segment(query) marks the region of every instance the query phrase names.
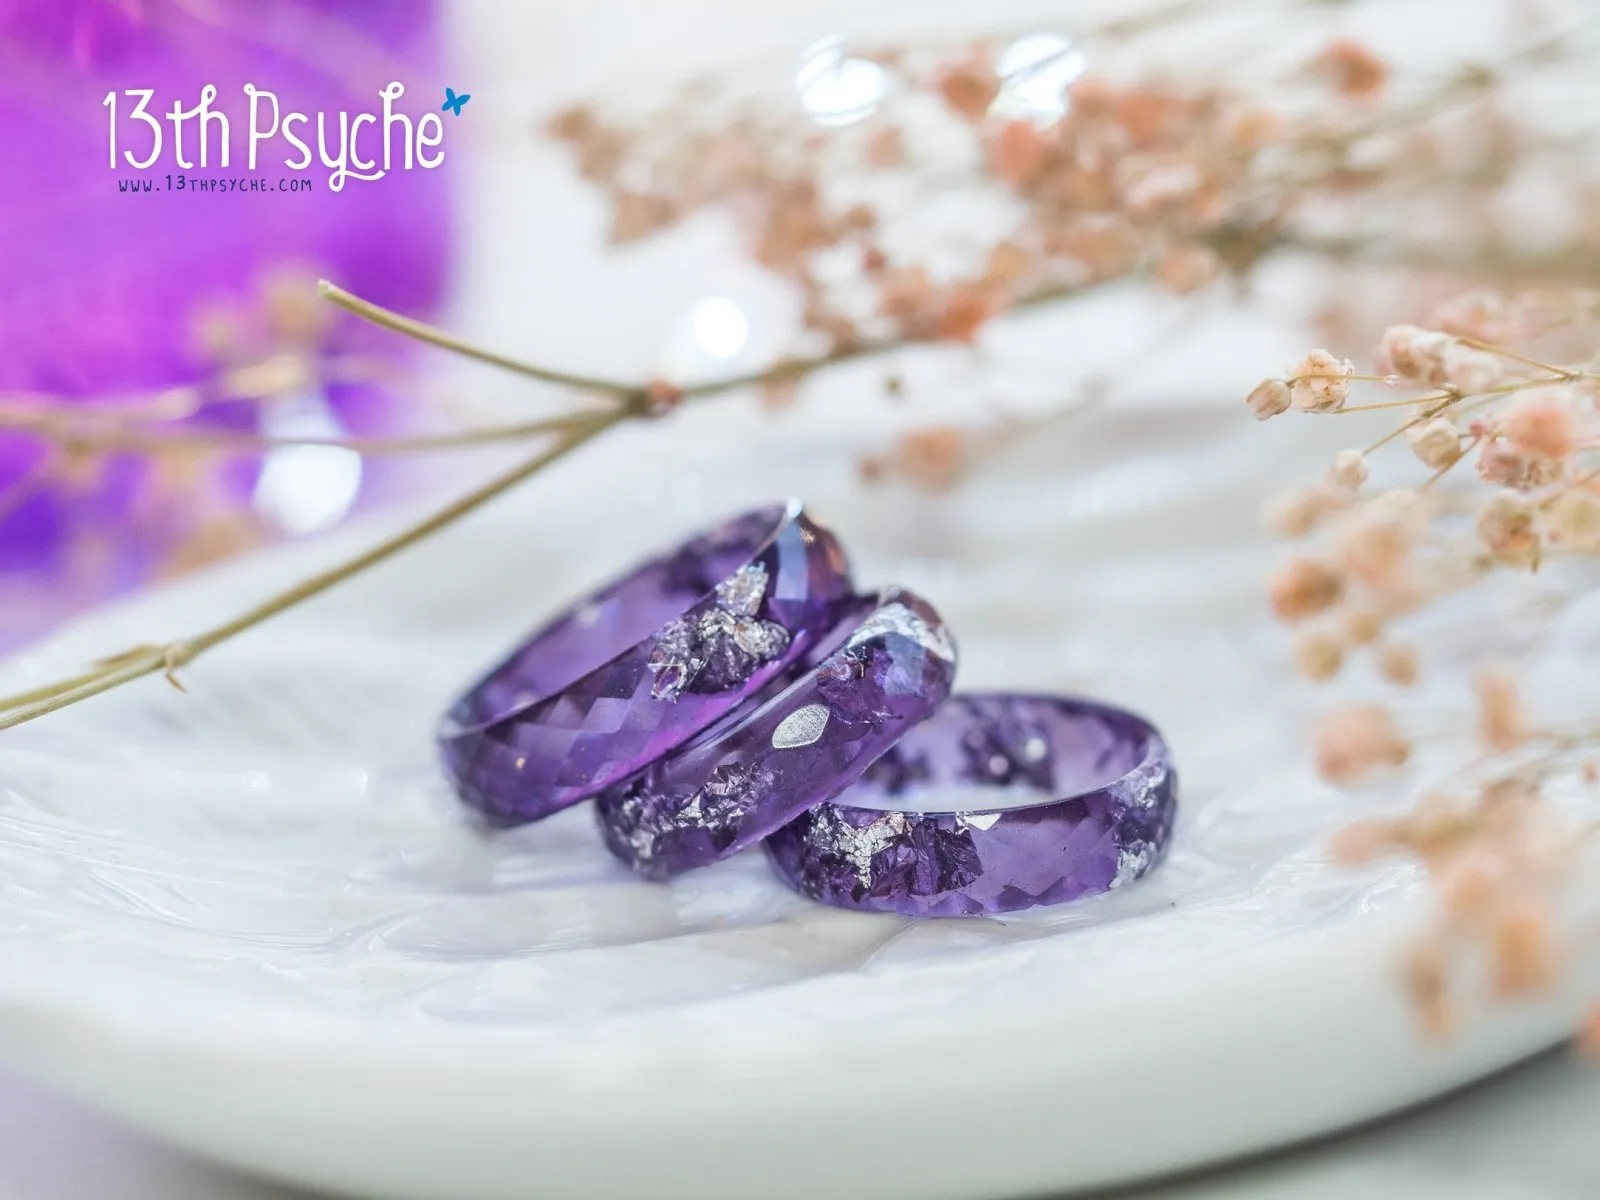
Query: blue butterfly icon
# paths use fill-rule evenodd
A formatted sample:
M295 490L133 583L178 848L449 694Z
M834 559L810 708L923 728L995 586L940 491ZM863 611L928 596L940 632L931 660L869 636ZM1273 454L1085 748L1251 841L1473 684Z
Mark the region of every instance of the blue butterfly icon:
M441 107L441 111L452 111L455 115L460 116L463 107L471 98L471 94L462 94L458 96L448 85L445 90L446 94L444 102Z

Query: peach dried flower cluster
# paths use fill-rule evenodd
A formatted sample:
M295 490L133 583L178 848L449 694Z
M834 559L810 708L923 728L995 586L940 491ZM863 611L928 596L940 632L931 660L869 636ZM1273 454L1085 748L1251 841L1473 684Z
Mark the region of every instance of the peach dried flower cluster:
M568 107L546 125L609 203L612 241L630 243L711 212L731 217L749 257L796 287L803 353L821 363L915 341L974 342L992 320L1013 309L1081 295L1135 277L1182 297L1224 282L1247 286L1261 264L1282 250L1333 263L1366 256L1410 267L1417 230L1433 226L1442 193L1461 248L1509 278L1522 270L1496 214L1520 167L1572 151L1507 97L1532 65L1508 61L1470 88L1449 72L1409 90L1390 86L1390 66L1372 46L1340 35L1281 70L1238 72L1230 61L1175 74L1152 74L1144 48L1161 39L1174 46L1211 19L1202 6L1178 5L1077 28L1057 59L1034 61L1039 37L859 47L830 39L778 73L749 79L702 77L665 105L639 112L616 100ZM1253 393L1250 406L1263 418L1286 410L1337 411L1356 380L1350 362L1321 352ZM1423 360L1409 377L1481 392L1499 367L1492 355L1422 339L1395 349ZM900 470L903 446L862 463L864 476L953 485L966 470ZM1538 468L1496 446L1485 467L1506 479L1538 480ZM1448 423L1419 433L1420 452L1441 465L1451 452ZM1434 330L1454 335L1452 320L1479 322L1484 307L1468 298ZM1334 290L1330 320L1356 320L1354 304ZM976 461L971 440L943 460Z
M1396 426L1370 446L1338 452L1324 478L1274 500L1267 517L1278 533L1305 543L1270 575L1266 588L1273 613L1293 631L1298 671L1314 680L1331 679L1363 654L1380 680L1403 690L1424 669L1416 646L1396 634L1414 615L1445 596L1478 586L1499 571L1534 572L1554 557L1600 554L1600 423L1591 353L1575 364L1540 357L1540 348L1577 314L1593 312L1593 298L1573 295L1561 309L1480 289L1441 304L1427 323L1391 326L1381 337L1372 374L1358 374L1350 362L1319 349L1249 393L1246 406L1262 421L1293 410L1327 415L1374 408L1397 414ZM1399 853L1420 860L1437 883L1442 915L1406 963L1407 987L1428 1028L1444 1032L1455 1020L1452 978L1465 956L1485 958L1494 995L1515 998L1550 986L1568 955L1559 932L1557 891L1587 835L1556 816L1546 794L1556 784L1594 785L1600 729L1573 734L1542 728L1530 719L1515 668L1498 664L1481 668L1473 682L1474 729L1481 757L1456 787L1427 793L1406 815L1360 822L1340 834L1335 853L1346 862ZM1400 703L1344 703L1322 716L1311 733L1315 764L1322 778L1348 788L1408 763L1414 755ZM1369 490L1372 460L1385 452L1413 462L1411 485Z
M712 206L735 213L755 261L799 285L806 327L840 351L885 336L970 341L987 321L1021 301L1147 269L1162 286L1181 294L1199 290L1224 271L1214 241L1224 228L1236 254L1249 257L1244 229L1263 220L1261 154L1285 134L1284 122L1260 103L1219 84L1121 84L1090 75L1070 84L1054 119L1008 115L1007 88L991 47L982 42L913 69L896 52L868 52L866 59L895 79L877 113L843 129L816 129L801 112L740 106L739 115L710 129L692 119L690 105L639 124L608 118L592 106L569 107L549 122L550 132L573 147L580 172L609 194L615 243L645 237ZM894 226L908 215L896 204L895 178L931 173L978 200L1007 194L1021 215L954 265L939 249L895 236ZM934 96L945 110L941 128L907 98ZM971 239L969 219L949 228L950 239ZM863 184L876 176L889 182L877 190Z
M1444 1034L1457 1024L1457 1002L1452 981L1460 962L1485 959L1491 995L1508 1000L1543 992L1558 980L1571 953L1557 919L1559 891L1571 875L1582 837L1549 806L1541 792L1552 770L1550 757L1535 755L1496 769L1469 786L1426 792L1411 811L1400 816L1364 819L1339 832L1332 849L1339 860L1353 866L1382 856L1402 855L1420 862L1434 881L1440 901L1437 920L1406 956L1404 979L1414 1005L1429 1032ZM1525 713L1514 675L1503 668L1491 667L1479 674L1475 687L1478 742L1491 761L1499 761L1539 740ZM1348 734L1359 714L1384 729L1383 708L1338 710L1325 721L1319 741L1360 740Z
M860 474L869 482L893 475L903 478L919 489L930 492L944 492L957 482L967 466L972 442L968 434L956 427L940 425L915 430L901 437L887 453L864 456L859 464Z
M1413 683L1419 670L1415 650L1390 632L1394 621L1414 611L1426 596L1444 587L1448 575L1428 546L1432 521L1426 499L1411 489L1395 489L1368 496L1360 494L1367 477L1363 455L1338 457L1327 479L1281 500L1270 518L1281 532L1303 538L1317 531L1324 535L1314 549L1289 557L1268 579L1268 592L1274 615L1295 629L1295 657L1302 674L1321 681L1335 677L1357 654L1368 653L1382 676L1399 685Z
M1245 397L1250 411L1262 421L1294 409L1323 414L1346 411L1353 383L1369 384L1391 395L1354 408L1390 408L1403 414L1398 427L1372 447L1339 452L1325 481L1276 500L1269 519L1279 533L1298 538L1325 529L1328 560L1362 597L1395 616L1485 565L1534 570L1550 552L1591 552L1600 542L1600 418L1595 402L1597 376L1585 367L1549 363L1442 329L1403 325L1387 330L1379 347L1378 374L1357 375L1351 363L1316 349L1291 368L1285 378L1264 380ZM1428 535L1430 503L1442 480L1453 482L1465 462L1485 489L1464 493L1474 511L1470 544ZM1414 487L1367 494L1368 458L1398 440L1425 472Z

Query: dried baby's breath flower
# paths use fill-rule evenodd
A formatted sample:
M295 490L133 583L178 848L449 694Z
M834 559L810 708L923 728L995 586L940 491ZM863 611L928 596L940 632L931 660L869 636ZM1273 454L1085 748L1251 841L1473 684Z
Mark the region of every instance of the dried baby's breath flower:
M1579 1047L1586 1054L1600 1054L1600 1004L1590 1007L1579 1029Z
M221 514L199 522L179 540L158 572L161 577L172 578L224 560L262 541L263 531L259 517L248 511ZM180 691L186 690L174 677L173 681Z
M1352 704L1333 710L1320 720L1314 732L1314 753L1318 772L1325 780L1340 786L1352 785L1377 768L1403 765L1409 759L1410 745L1400 734L1390 709L1378 704Z
M1324 349L1314 349L1290 369L1292 403L1295 408L1311 412L1332 412L1342 408L1349 396L1349 377L1354 374L1354 362L1339 359Z
M1516 680L1509 670L1503 667L1488 667L1479 673L1475 681L1478 737L1492 750L1503 752L1516 748L1526 737L1526 725Z
M1421 1020L1425 1031L1432 1037L1443 1038L1451 1032L1455 1024L1455 1014L1449 998L1449 961L1445 947L1431 942L1416 946L1405 960L1404 971L1405 987L1414 1009Z
M563 140L575 140L585 137L594 129L596 122L596 115L590 105L578 104L559 109L547 120L545 128L553 137Z
M1477 517L1476 530L1480 539L1495 559L1506 565L1524 567L1535 565L1539 559L1540 541L1536 526L1537 510L1531 501L1517 493L1501 492L1493 496Z
M315 272L293 265L285 265L271 271L262 284L262 300L269 326L285 344L301 347L316 344L329 328L334 315L330 306L321 301L315 286Z
M671 201L662 196L649 193L622 191L615 196L609 240L614 244L621 244L642 238L670 224L674 218L675 211Z
M1442 357L1442 368L1445 381L1464 395L1472 395L1488 391L1502 380L1505 373L1502 361L1494 354L1454 342L1445 350Z
M863 454L856 460L856 474L863 483L874 484L881 482L888 477L891 469L891 462L887 456L879 454Z
M1356 606L1344 613L1342 617L1342 626L1346 640L1352 645L1361 646L1373 643L1383 634L1383 615L1372 607Z
M1201 176L1193 163L1182 157L1152 157L1130 156L1120 161L1116 174L1116 183L1123 203L1130 212L1141 216L1182 205L1193 197L1201 184Z
M1374 588L1376 602L1387 617L1394 618L1414 613L1426 604L1430 594L1426 585L1424 568L1414 562L1403 568Z
M765 410L775 412L785 410L793 406L798 395L798 381L791 378L770 380L762 384L760 391L760 403Z
M1381 91L1388 77L1388 66L1369 47L1351 39L1339 39L1329 44L1316 58L1313 65L1340 94L1353 98L1368 98Z
M1382 362L1398 376L1413 383L1431 386L1441 386L1445 381L1444 354L1453 345L1453 338L1441 332L1426 330L1413 325L1397 325L1386 329L1380 342L1379 355Z
M1236 150L1246 154L1253 154L1277 140L1283 134L1284 122L1277 112L1252 104L1240 103L1230 108L1224 118L1222 132L1225 141Z
M1205 246L1188 243L1169 247L1156 265L1155 276L1158 283L1175 294L1186 295L1199 290L1214 281L1220 272L1221 264L1215 253Z
M1568 490L1550 501L1544 513L1544 521L1550 541L1571 550L1590 551L1600 549L1600 496L1581 489Z
M1493 991L1503 997L1516 997L1546 989L1557 976L1556 940L1549 915L1543 906L1524 896L1501 902L1488 918L1488 937Z
M1360 450L1345 450L1337 454L1329 471L1329 480L1337 487L1350 491L1358 491L1368 479L1368 469L1365 456Z
M1269 577L1269 594L1274 612L1281 621L1294 623L1328 610L1343 596L1344 584L1342 575L1330 565L1310 559L1299 558L1290 560Z
M1506 887L1507 865L1503 856L1488 847L1477 847L1451 857L1440 870L1439 885L1442 906L1452 919L1463 924L1482 924Z
M1016 242L1008 239L999 241L990 251L984 277L986 283L999 288L1011 288L1028 277L1036 268L1036 255Z
M1461 438L1458 430L1447 418L1438 417L1413 427L1407 431L1406 438L1409 446L1416 458L1424 465L1436 471L1449 467L1461 457Z
M907 267L894 267L883 271L879 293L879 312L909 334L918 333L929 329L939 304L939 298L926 268L919 264Z
M1426 863L1435 864L1454 854L1474 828L1475 818L1470 808L1451 795L1431 790L1420 796L1412 812L1402 822L1404 830L1403 844Z
M1330 844L1330 850L1336 862L1348 866L1358 866L1369 862L1395 849L1402 842L1401 829L1395 821L1385 818L1369 818L1354 822L1336 832Z
M1402 517L1373 504L1345 523L1336 541L1336 553L1339 566L1346 572L1371 587L1383 589L1397 582L1405 572L1416 538L1414 527Z
M1410 488L1392 488L1375 496L1367 503L1366 510L1374 518L1398 523L1412 539L1419 539L1427 532L1430 520L1427 504L1420 492Z
M1280 379L1266 379L1256 386L1246 398L1248 407L1258 420L1265 420L1289 410L1291 402L1291 390L1288 384Z
M999 80L992 64L983 52L976 52L967 60L947 68L938 79L938 91L947 106L954 112L972 121L982 120L999 91Z
M1399 686L1409 686L1416 681L1419 671L1418 655L1413 647L1397 644L1391 644L1380 647L1377 660L1379 672L1386 680Z
M940 337L953 341L972 342L982 326L1003 307L1003 297L996 289L980 284L960 284L950 289L946 295L939 316L937 330Z
M1318 681L1327 680L1339 673L1344 661L1345 647L1338 637L1325 630L1305 630L1297 636L1294 649L1297 668L1307 678Z
M1423 394L1363 407L1396 409L1402 422L1361 457L1361 462L1403 435L1416 459L1433 473L1416 487L1367 497L1357 455L1341 455L1325 481L1286 496L1278 515L1299 536L1312 535L1332 508L1320 497L1343 496L1342 515L1305 563L1325 564L1324 601L1336 578L1346 606L1321 627L1301 631L1293 643L1297 670L1316 679L1333 675L1353 646L1373 645L1373 665L1384 681L1404 687L1419 678L1419 651L1383 638L1386 620L1479 584L1493 564L1537 569L1546 539L1570 555L1600 552L1600 384L1600 353L1575 366L1556 365L1545 346L1579 329L1586 338L1600 330L1600 294L1581 299L1544 291L1509 300L1484 290L1440 306L1433 318L1439 329L1395 325L1383 335L1382 362ZM1554 912L1554 888L1589 827L1574 833L1542 795L1546 780L1562 776L1600 783L1599 737L1592 731L1538 730L1531 725L1515 677L1507 666L1484 670L1474 684L1475 731L1485 750L1466 775L1466 796L1427 792L1406 816L1358 823L1340 835L1332 849L1341 862L1358 863L1388 852L1414 857L1440 889L1440 923L1407 960L1407 988L1428 1029L1444 1033L1456 1017L1448 996L1449 968L1471 939L1483 953L1494 993L1513 998L1551 985L1562 964ZM1406 762L1410 751L1389 708L1357 704L1330 713L1313 728L1315 763L1324 779L1351 785L1377 769ZM1457 541L1458 519L1480 478L1502 488L1477 505L1474 527L1480 547ZM1274 606L1300 620L1314 614L1285 571L1272 579ZM1477 447L1475 480L1461 472L1435 489L1468 449ZM1540 345L1513 348L1507 337L1538 331ZM1599 1015L1592 1035L1600 1049Z
M1045 228L1045 248L1048 253L1079 263L1091 280L1113 278L1131 270L1140 260L1145 248L1144 240L1138 229L1125 217L1108 213L1088 213Z
M1488 781L1481 790L1477 816L1483 833L1492 837L1528 832L1524 827L1541 802L1538 778L1525 772L1513 772Z
M1347 507L1351 500L1351 494L1321 482L1270 497L1263 506L1262 517L1264 526L1276 536L1293 539L1309 535L1323 517Z
M241 365L251 356L250 333L246 316L238 307L225 303L216 302L198 306L192 317L190 337L195 351L202 359L215 362L225 367L236 367Z
M903 133L898 126L887 125L874 132L867 142L864 153L866 161L869 166L881 169L899 165L905 159L905 146Z
M1528 456L1557 464L1571 455L1578 447L1580 436L1577 420L1567 396L1547 391L1539 394L1520 397L1513 402L1499 421L1499 429L1508 444Z
M1519 491L1530 491L1554 483L1562 477L1564 469L1562 460L1539 456L1518 448L1507 441L1494 440L1485 444L1479 454L1477 464L1477 473L1484 482L1510 488Z
M965 432L953 427L933 427L908 434L901 440L896 457L903 472L911 482L928 491L943 491L951 487L959 477L965 465L967 442Z
M1506 299L1497 289L1480 287L1453 296L1435 306L1428 320L1431 327L1458 337L1469 337L1485 343L1502 343L1508 335L1510 319Z
M1045 163L1050 151L1050 142L1042 131L1031 121L1017 120L1005 123L990 145L989 157L992 170L1001 179L1015 186L1025 185L1034 177Z

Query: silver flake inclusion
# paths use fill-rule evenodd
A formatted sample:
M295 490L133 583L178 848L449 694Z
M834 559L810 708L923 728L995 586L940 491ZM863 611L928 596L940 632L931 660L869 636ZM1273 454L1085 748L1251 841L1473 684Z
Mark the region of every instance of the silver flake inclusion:
M717 586L716 591L719 605L728 610L748 616L756 613L765 594L768 578L767 569L761 563L751 563L744 566Z
M886 634L897 634L907 638L930 653L948 662L954 662L956 655L955 647L947 631L942 627L933 627L921 616L904 604L892 602L877 609L858 627L845 644L846 650Z
M785 749L809 746L820 739L829 721L830 712L825 704L814 703L800 708L783 719L773 731L771 744L774 749Z

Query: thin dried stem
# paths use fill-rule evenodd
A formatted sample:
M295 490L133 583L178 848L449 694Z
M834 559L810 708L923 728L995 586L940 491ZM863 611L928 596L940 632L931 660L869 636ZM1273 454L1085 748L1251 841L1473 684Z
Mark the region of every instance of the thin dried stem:
M1447 397L1438 393L1397 400L1355 405L1347 405L1336 411L1339 413L1374 411L1416 406L1420 404L1434 403Z
M337 306L376 325L477 361L545 382L592 392L622 396L635 395L639 390L636 386L613 380L543 367L468 343L432 325L406 317L355 295L326 280L318 280L317 287L320 295Z
M1430 407L1415 417L1405 422L1363 450L1363 455L1370 455L1413 428L1439 416L1448 410L1462 398L1457 394L1449 394L1437 404Z
M13 694L0 700L0 713L63 694L103 677L109 668L110 664L101 664L92 670L31 689Z
M1335 374L1311 372L1295 375L1287 378L1283 381L1291 387L1300 382L1307 380L1334 379L1349 382L1371 382L1391 384L1395 381L1392 377L1383 375L1354 373L1348 374Z
M1349 406L1336 410L1335 414L1393 407L1400 407L1435 401L1439 402L1396 428L1363 450L1362 454L1371 454L1416 426L1454 409L1462 413L1476 410L1506 396L1556 383L1595 377L1593 373L1573 370L1565 372L1562 378L1535 378L1516 380L1467 395L1451 391L1430 394L1407 401L1378 403L1360 406Z
M1457 467L1483 440L1481 436L1475 436L1464 446L1456 459L1439 468L1420 485L1417 490L1423 492L1429 491L1442 479Z
M589 419L590 414L578 414L433 434L377 438L352 438L264 435L235 430L182 427L168 429L131 426L107 427L97 422L86 427L74 417L63 420L54 413L44 420L17 422L0 414L0 428L14 427L46 440L97 453L143 453L157 455L183 449L206 449L252 454L293 447L322 447L343 449L370 456L400 455L519 441L560 431ZM0 520L7 514L0 498Z
M359 555L315 575L253 607L238 616L191 637L158 646L140 647L113 657L101 669L0 700L0 730L14 727L143 677L163 671L176 683L173 673L208 650L329 589L440 530L501 495L626 418L621 410L591 416L570 426L552 446Z
M1397 268L1508 282L1526 280L1587 286L1600 277L1600 255L1568 247L1552 253L1525 253L1497 244L1470 244L1460 247L1443 248L1430 244L1414 244L1394 239L1359 236L1317 235L1287 229L1279 240L1285 248L1297 249L1330 262Z
M1548 372L1555 378L1550 382L1570 381L1580 377L1582 373L1563 367L1526 356L1499 345L1468 336L1462 335L1455 339L1462 344L1491 353L1497 356Z
M381 327L488 364L531 377L618 397L640 416L650 399L651 384L599 379L536 366L473 345L430 325L404 316L360 298L323 279L317 285L322 295L342 308ZM914 344L941 341L937 333L924 336L901 335L861 341L821 355L782 359L765 368L683 387L679 391L684 399L707 398L746 388L801 379L818 370L849 361L883 354ZM1088 290L1082 285L1044 287L1017 300L1010 311L1034 308L1071 298Z
M1546 510L1559 499L1573 491L1583 487L1600 478L1600 467L1585 473L1570 481L1558 490L1542 500L1539 507Z

